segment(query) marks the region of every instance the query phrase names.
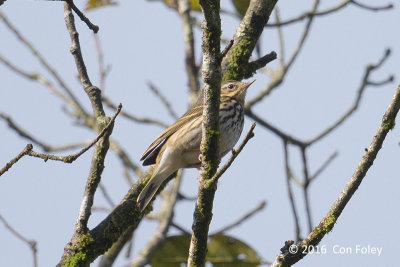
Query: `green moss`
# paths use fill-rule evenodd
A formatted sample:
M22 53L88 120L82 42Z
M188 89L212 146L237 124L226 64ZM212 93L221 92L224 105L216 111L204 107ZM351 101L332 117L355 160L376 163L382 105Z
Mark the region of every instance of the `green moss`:
M385 124L384 122L383 128L384 126L384 130L388 131L389 130L393 130L395 126L395 120L393 119L388 120Z
M329 215L324 221L322 227L324 233L328 233L332 230L335 223L336 223L337 219L334 215Z
M78 244L79 246L84 248L90 245L94 241L91 235L89 234L91 233L86 233L88 234L81 235L79 239Z
M82 252L78 252L73 256L68 258L62 265L64 267L73 267L80 266L78 267L84 266L88 266L90 265L87 259L87 257L86 253Z
M251 54L253 44L253 40L249 37L248 37L241 40L239 45L232 50L229 56L229 60L230 64L223 78L223 81L230 80L240 80L250 77L254 74L255 70L248 68L248 61Z
M91 260L88 254L89 249L88 248L93 242L94 241L92 237L89 233L80 236L77 244L76 247L77 252L73 255L67 258L63 264L60 266L67 267L78 267L89 266Z

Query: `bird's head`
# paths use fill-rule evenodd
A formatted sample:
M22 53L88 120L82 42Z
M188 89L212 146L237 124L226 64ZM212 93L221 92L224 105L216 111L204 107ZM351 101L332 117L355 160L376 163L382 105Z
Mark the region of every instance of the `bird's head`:
M222 83L221 88L221 98L223 97L227 97L236 99L238 101L243 105L244 105L245 95L246 97L246 92L249 87L255 80L252 81L248 83L246 83L239 81L235 81L229 80Z

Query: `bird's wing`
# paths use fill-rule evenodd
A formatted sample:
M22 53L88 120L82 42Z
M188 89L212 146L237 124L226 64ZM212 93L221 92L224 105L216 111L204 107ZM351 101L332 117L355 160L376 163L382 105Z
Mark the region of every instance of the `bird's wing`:
M181 117L173 124L161 133L153 142L147 149L143 154L140 160L144 160L143 162L143 166L152 165L150 164L155 164L158 155L162 147L170 136L180 129L184 125L189 122L202 115L203 109L203 105L199 104L200 105L196 105L190 109Z

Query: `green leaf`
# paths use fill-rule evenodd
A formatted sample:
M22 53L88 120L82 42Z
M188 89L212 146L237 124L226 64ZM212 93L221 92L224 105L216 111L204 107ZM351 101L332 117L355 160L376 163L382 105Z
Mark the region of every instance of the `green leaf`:
M232 2L235 8L239 15L241 15L243 17L245 14L249 5L250 0L232 0Z
M262 263L261 259L253 249L243 242L235 238L221 234L211 236L208 245L208 251L206 261L217 267L251 267L258 266ZM172 236L167 238L164 243L155 253L150 261L151 267L180 267L182 263L185 264L187 263L188 254L190 242L190 235L182 235L178 236Z
M85 11L90 11L94 9L96 9L102 7L117 5L117 2L115 2L112 0L88 0L86 4Z
M229 267L227 266L235 267L233 266L248 267L259 266L262 262L261 258L257 254L252 248L245 243L233 237L228 236L221 234L210 236L210 240L208 246L207 261L211 262L213 266L220 267Z
M190 235L181 235L179 236L172 236L167 238L162 246L156 251L154 255L150 261L151 267L176 267L176 266L180 267L182 263L186 263L188 258L188 254L190 241Z

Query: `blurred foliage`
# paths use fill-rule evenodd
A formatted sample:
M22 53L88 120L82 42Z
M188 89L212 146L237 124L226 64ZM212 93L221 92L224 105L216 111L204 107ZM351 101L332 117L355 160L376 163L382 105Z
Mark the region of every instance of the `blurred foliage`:
M242 17L244 16L246 12L249 5L250 0L232 0L232 2L238 14Z
M89 11L102 7L112 6L117 5L117 2L116 2L112 0L88 0L86 4L85 11Z
M253 267L258 266L262 263L261 259L253 249L243 242L235 238L221 234L217 234L210 237L208 244L208 252L206 257L206 261L217 267ZM181 235L179 236L174 236L168 237L160 248L155 253L150 262L152 267L179 267L187 262L190 243L190 235Z

